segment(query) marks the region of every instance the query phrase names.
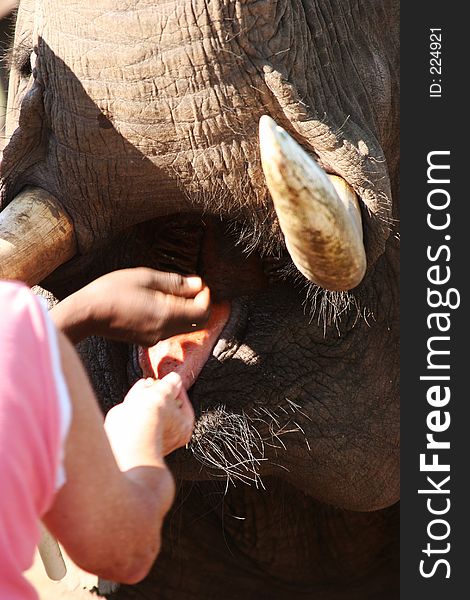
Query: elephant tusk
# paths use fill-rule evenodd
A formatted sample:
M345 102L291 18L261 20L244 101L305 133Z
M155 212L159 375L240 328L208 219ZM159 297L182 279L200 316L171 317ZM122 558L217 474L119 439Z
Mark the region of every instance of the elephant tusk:
M76 253L76 241L72 222L57 200L43 189L27 187L0 213L0 279L16 279L24 281L31 286L38 283L62 264L73 257Z
M345 291L356 287L364 276L366 268L366 256L363 241L361 214L356 194L346 181L339 177L327 175L287 132L276 124L270 116L261 116L259 127L261 161L268 188L272 198L288 250L295 265L306 278L324 288L333 291Z

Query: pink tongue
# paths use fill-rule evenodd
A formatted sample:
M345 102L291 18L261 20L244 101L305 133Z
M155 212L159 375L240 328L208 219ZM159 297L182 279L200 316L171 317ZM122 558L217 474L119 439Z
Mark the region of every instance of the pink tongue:
M139 347L139 363L145 377L162 378L170 372L175 371L181 375L186 391L193 385L207 361L218 338L230 315L230 302L222 302L212 305L210 319L205 329L182 334L158 342L155 346L148 348Z

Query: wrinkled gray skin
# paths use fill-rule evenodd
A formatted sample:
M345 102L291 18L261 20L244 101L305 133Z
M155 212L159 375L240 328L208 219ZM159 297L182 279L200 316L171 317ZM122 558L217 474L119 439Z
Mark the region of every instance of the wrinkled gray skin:
M191 446L170 458L181 490L166 524L163 551L149 577L139 586L121 588L118 598L265 598L360 599L397 597L398 403L398 260L396 187L398 158L398 4L395 0L177 1L43 0L38 12L31 0L20 2L9 130L13 135L4 155L1 190L3 206L26 184L39 185L56 195L73 218L81 254L42 283L60 298L100 273L122 266L145 264L188 272L201 266L198 256L205 226L212 227L218 240L215 264L201 267L216 296L234 298L232 320L190 394L199 419ZM297 274L287 255L260 167L256 128L261 114L270 114L329 172L341 174L361 196L368 269L364 282L349 294L324 294ZM104 409L119 401L139 372L129 347L92 340L82 349ZM30 78L27 66L32 45L36 48L36 69Z

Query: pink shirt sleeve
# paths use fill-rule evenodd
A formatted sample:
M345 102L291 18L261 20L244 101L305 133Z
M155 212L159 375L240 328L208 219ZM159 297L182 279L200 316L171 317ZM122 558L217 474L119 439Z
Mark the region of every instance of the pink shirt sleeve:
M67 389L62 374L55 330L44 308L26 286L15 282L0 282L0 597L14 600L36 598L35 592L21 575L32 563L35 547L39 540L38 520L51 507L58 483L63 482L62 460L64 440L70 423L71 412Z

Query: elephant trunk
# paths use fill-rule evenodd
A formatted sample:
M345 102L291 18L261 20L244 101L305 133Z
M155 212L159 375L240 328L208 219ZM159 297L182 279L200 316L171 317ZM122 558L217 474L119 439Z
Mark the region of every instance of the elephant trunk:
M69 217L56 199L45 191L39 188L27 187L0 213L0 279L19 279L31 285L38 283L62 264L73 257L76 253L76 242L73 224Z

